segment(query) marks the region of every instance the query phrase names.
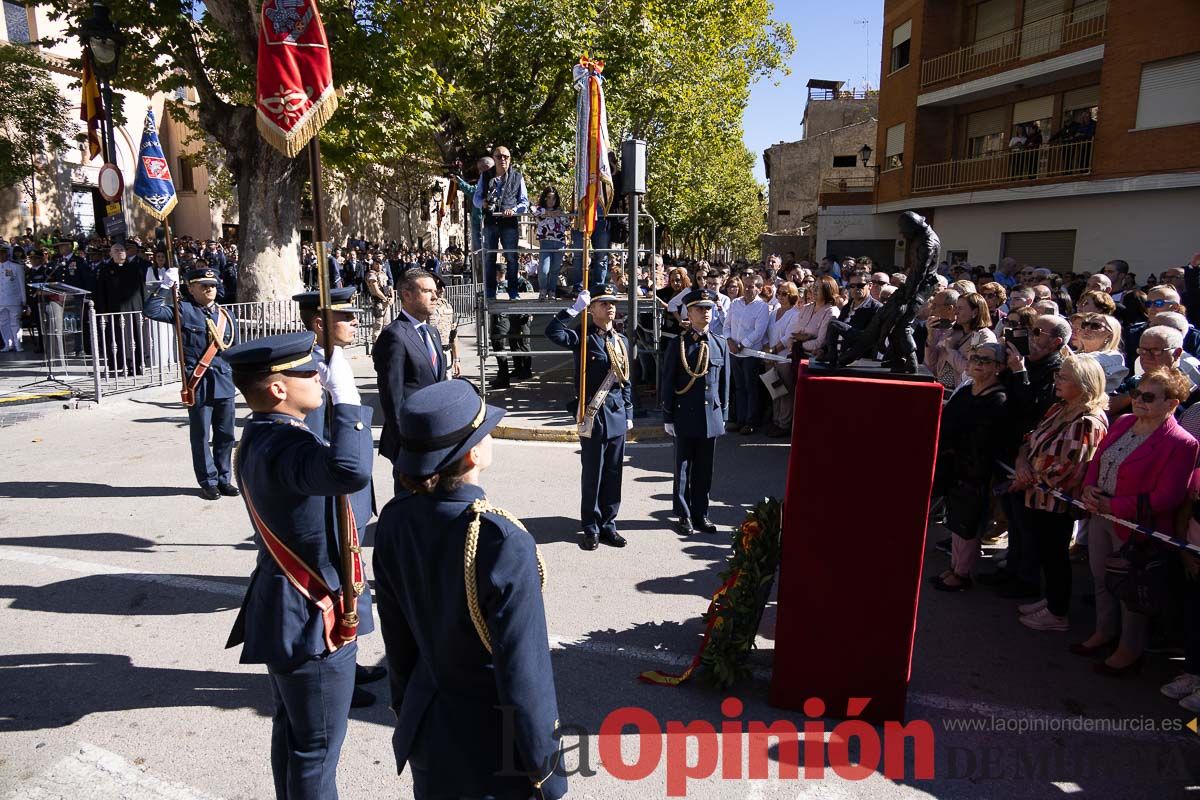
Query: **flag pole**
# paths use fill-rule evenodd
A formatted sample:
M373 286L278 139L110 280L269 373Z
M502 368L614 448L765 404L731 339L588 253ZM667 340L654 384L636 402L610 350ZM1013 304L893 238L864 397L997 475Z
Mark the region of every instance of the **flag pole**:
M586 396L586 379L588 347L587 337L588 321L590 314L590 305L583 310L581 323L580 344L579 402L578 415L578 423L583 423L588 400ZM583 231L582 260L582 277L583 291L590 291L589 275L590 255L590 235L585 224Z
M322 321L323 347L326 365L333 354L333 328L331 290L325 247L326 235L319 135L313 135L307 145L309 161L314 223L313 227L314 245L317 261L319 304ZM351 530L348 499L344 494L335 497L336 508L333 520L341 554L341 586L343 622L346 627L356 628L359 620L357 612L357 594L354 584L354 560L356 553L355 532ZM332 397L328 397L325 404L325 433L332 443L335 434Z
M185 405L190 406L194 404L194 396L188 385L185 367L185 353L182 339L180 281L183 277L179 273L173 249L173 243L170 224L170 214L163 219L165 245L168 269L174 269L177 277L172 290L173 297L177 356L181 385L181 399Z

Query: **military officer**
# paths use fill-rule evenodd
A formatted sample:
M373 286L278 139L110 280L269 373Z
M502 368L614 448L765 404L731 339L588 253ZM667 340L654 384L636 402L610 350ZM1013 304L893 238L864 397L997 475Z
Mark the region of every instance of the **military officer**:
M354 287L330 289L331 340L334 347L349 347L354 343L359 325L358 314L364 313L353 304ZM328 370L324 349L324 317L320 308L320 293L314 291L295 294L292 299L298 303L302 323L317 336L312 354L323 378ZM365 538L365 529L376 511L372 482L350 497L360 540ZM358 665L355 672L355 686L351 707L357 708L371 706L375 701L375 696L358 685L380 680L387 675L384 667L370 667ZM306 416L305 423L312 432L323 438L328 405L323 394L323 404Z
M323 403L322 381L312 354L314 335L309 331L256 339L225 351L236 385L251 409L239 450L238 479L259 547L257 562L227 647L242 645L241 663L265 663L275 702L271 748L272 769L277 800L336 800L336 770L354 689L357 637L373 631L370 597L362 571L357 537L351 539L351 574L343 574L340 536L331 535L329 520L341 515L338 499L362 490L370 481L373 456L370 408L362 406L350 366L341 348L333 348L323 382L333 404L330 444L309 430L303 420ZM354 606L343 605L342 582L350 581L361 591Z
M687 536L697 530L714 534L718 528L707 518L712 481L716 437L723 434L728 417L729 369L728 351L725 339L712 333L710 326L719 299L715 290L703 288L692 291L683 297L690 329L678 337L678 343L665 349L659 386L665 431L674 438L675 470L673 485L673 506L679 532Z
M235 433L234 386L229 365L222 353L236 342L237 322L233 314L215 302L219 275L211 268L192 269L186 276L190 302L180 301L179 308L184 355L186 382L183 388L184 401L188 406L191 451L194 471L204 500L217 500L221 495L236 496L240 493L232 482L231 459ZM175 307L168 299L176 282L167 274L158 291L146 301L143 314L149 319L168 324L175 324Z
M393 742L398 771L411 767L415 798L489 798L503 800L563 797L567 789L557 733L558 713L543 601L544 566L533 538L515 517L489 504L479 479L492 462L491 432L505 411L485 404L472 385L459 379L424 386L407 397L399 415L399 449L394 462L399 483L407 490L385 506L378 523L374 565L380 621L391 677L392 703L397 719Z
M625 434L633 427L633 412L628 339L613 329L618 298L612 284L595 286L592 291L581 291L572 307L560 311L547 326L545 334L555 344L574 351L576 390L582 392L588 409L580 431L582 469L581 506L582 550L596 550L600 541L614 547L625 547L626 541L617 530L616 519L620 503ZM590 317L586 348L581 347L581 333L567 326L586 308ZM580 352L585 349L587 359L586 387L578 387Z

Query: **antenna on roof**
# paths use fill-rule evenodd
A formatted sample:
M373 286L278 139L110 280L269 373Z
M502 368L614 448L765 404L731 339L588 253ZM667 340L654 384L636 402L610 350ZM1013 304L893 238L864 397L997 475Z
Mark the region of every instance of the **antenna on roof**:
M870 83L869 76L871 72L871 49L869 28L870 22L869 18L855 19L854 24L862 26L864 30L865 46L865 53L866 57L865 64L866 68L863 74L864 86L865 91L870 89Z

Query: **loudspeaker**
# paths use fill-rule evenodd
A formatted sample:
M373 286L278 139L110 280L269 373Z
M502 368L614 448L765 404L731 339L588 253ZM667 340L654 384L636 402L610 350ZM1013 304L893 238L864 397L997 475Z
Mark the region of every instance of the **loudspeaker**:
M646 144L645 140L627 139L621 142L621 160L622 184L619 188L619 192L623 195L631 194L644 194L646 190Z

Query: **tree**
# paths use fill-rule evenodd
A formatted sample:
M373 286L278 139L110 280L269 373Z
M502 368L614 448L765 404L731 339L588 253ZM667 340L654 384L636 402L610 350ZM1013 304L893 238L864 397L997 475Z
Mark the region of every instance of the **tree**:
M63 151L69 143L65 132L74 129L67 106L54 82L49 78L34 52L17 46L0 46L0 95L6 99L0 106L0 186L18 185L29 200L31 211L37 208L36 184L37 176L46 174L46 154Z
M357 183L359 187L396 206L405 215L409 246L414 246L418 239L412 225L412 213L429 209L431 188L429 175L440 171L440 165L430 159L414 155L403 155L388 163L365 163L361 172L357 173Z

